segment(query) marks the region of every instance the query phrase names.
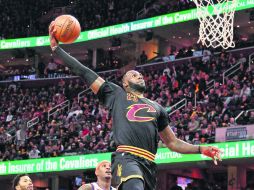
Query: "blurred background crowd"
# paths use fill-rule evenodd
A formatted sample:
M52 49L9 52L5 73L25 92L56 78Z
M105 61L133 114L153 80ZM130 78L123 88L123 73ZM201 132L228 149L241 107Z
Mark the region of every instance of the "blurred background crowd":
M14 38L47 35L47 29L49 24L52 19L52 12L56 14L70 14L76 17L81 22L82 31L115 24L131 21L138 19L137 14L140 11L145 8L146 10L144 17L149 17L162 14L163 13L169 13L194 7L194 3L189 0L185 0L168 2L161 0L153 0L149 1L145 0L141 0L137 1L133 0L124 0L120 1L112 0L107 1L105 0L89 0L85 1L77 0L46 0L31 1L27 0L23 1L7 1L1 0L0 7L5 10L0 13L0 36L2 39L9 38Z
M77 94L88 88L80 79L75 79L67 81L61 79L55 84L43 86L27 87L18 82L13 82L0 87L0 97L1 101L0 112L0 158L3 160L11 160L41 157L113 151L115 149L111 131L111 119L107 109L101 106L97 98L88 90L82 98L78 98ZM192 59L182 64L171 64L155 70L153 66L149 68L144 67L140 69L144 76L147 86L146 97L161 104L170 114L170 125L177 136L181 139L194 144L208 143L214 142L216 128L223 127L228 127L236 125L235 117L243 110L248 110L254 106L253 91L254 87L253 70L249 68L246 59L242 54L236 55L229 53L222 52L218 55L209 55L209 57L204 57ZM222 73L236 63L240 63L240 73L234 77L226 79L223 84L222 77ZM105 78L120 85L117 81L121 81L121 73L116 72L114 73L102 74ZM70 103L69 109L62 109L56 112L49 117L49 111L56 106L66 101L67 99ZM239 120L240 124L253 124L254 118L254 111L250 111L245 117ZM185 108L181 110L175 110L174 104L185 98L187 103ZM27 128L27 121L38 117L40 122L32 127ZM208 89L208 84L211 80L215 80L213 88ZM163 147L163 143L159 141L159 146Z
M116 149L112 136L112 121L109 111L100 104L96 96L89 90L87 85L70 71L68 67L61 63L51 54L52 60L41 59L37 65L27 63L28 57L24 56L24 64L0 64L0 161L18 160L83 154L111 152ZM233 127L239 125L245 125L254 124L254 66L248 59L249 54L242 51L222 51L218 49L209 49L197 44L172 48L166 55L154 51L155 57L149 60L147 51L143 50L135 61L135 68L143 74L147 87L145 97L157 102L165 108L169 115L170 126L177 137L192 144L206 144L215 142L216 129ZM132 0L117 1L113 0L64 0L8 1L0 0L0 7L6 11L0 11L0 39L16 38L46 35L49 22L60 14L73 14L81 23L82 31L117 24L188 9L195 7L192 0L167 1L163 0L138 1ZM116 47L111 47L105 50L96 65L92 65L92 53L81 63L100 73L102 77L121 86L121 79L129 60L121 56ZM228 180L219 175L214 184L201 180L194 180L187 186L186 190L226 189ZM236 47L253 46L253 41L235 37ZM240 68L230 77L224 77L224 72L235 66ZM41 80L27 84L21 79L28 77ZM246 190L250 190L253 185L253 180L249 180ZM179 189L172 180L171 190ZM185 103L180 110L177 106L179 102ZM165 147L162 141L158 141L158 147ZM173 56L173 60L169 60L169 56ZM201 55L194 55L197 51ZM12 57L14 63L16 58ZM24 52L28 52L27 48Z

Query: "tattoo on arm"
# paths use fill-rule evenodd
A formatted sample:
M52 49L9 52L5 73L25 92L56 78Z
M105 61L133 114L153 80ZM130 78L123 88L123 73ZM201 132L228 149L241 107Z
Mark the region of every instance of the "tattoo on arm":
M80 186L78 190L92 190L92 188L91 184L87 184L83 185L81 187Z
M199 146L190 144L179 139L177 139L175 145L176 150L180 153L191 154L193 154L200 153L199 148Z
M166 145L167 147L173 151L180 153L188 154L195 153L199 153L199 146L190 144L181 140L177 138L176 137L174 133L170 127L166 127L161 133L160 131L160 135L163 141Z

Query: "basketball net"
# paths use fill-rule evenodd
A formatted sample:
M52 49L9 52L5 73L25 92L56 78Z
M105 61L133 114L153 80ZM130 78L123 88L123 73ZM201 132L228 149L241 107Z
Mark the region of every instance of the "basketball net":
M234 15L237 3L237 0L197 0L193 0L197 7L197 15L200 23L199 34L199 38L198 42L200 42L207 47L211 47L215 48L220 46L225 49L231 47L235 47L235 44L233 40L233 28ZM217 4L214 4L214 1L216 1Z

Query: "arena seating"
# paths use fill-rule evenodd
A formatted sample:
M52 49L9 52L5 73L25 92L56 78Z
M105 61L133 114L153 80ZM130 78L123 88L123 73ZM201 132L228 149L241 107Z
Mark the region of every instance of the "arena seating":
M112 140L111 125L111 121L107 110L99 104L98 99L94 97L91 93L86 93L84 97L80 99L77 98L77 94L88 87L79 80L67 82L61 79L57 85L40 88L25 88L15 83L0 88L1 102L5 102L0 107L1 128L0 133L0 159L7 160L66 155L70 155L82 153L104 152L113 151L115 147ZM250 108L237 105L246 105L246 100L241 100L253 89L252 76L252 72L245 66L246 61L243 57L237 55L221 53L220 55L208 57L210 59L199 58L186 63L167 67L159 70L149 70L143 69L144 77L148 86L145 96L159 103L168 109L180 100L186 98L188 101L187 107L183 110L178 110L170 116L171 127L178 137L194 144L205 143L209 143L214 141L215 128L229 126L230 122L234 123L233 119L240 110ZM240 60L245 61L242 65L240 74L234 78L225 81L225 85L220 85L222 73ZM48 120L47 114L49 109L65 101L70 99L71 105L69 110L58 111ZM29 128L28 129L23 121L27 121L35 117L40 117L39 123ZM213 79L216 81L214 85L214 89L207 90L206 84ZM196 90L198 103L194 110L194 96ZM251 106L253 102L252 96L248 96L248 106ZM110 73L105 77L110 76L110 80L115 77L119 77L119 73L114 76ZM16 136L13 139L10 135ZM13 97L8 95L13 93ZM237 81L245 81L240 83ZM163 146L161 142L159 146ZM230 110L235 111L231 113Z
M27 3L17 1L1 1L0 7L5 10L0 13L0 39L14 38L47 35L48 31L47 30L49 24L57 15L64 14L71 14L78 18L81 24L82 30L92 29L104 26L136 20L137 13L145 7L146 0L141 0L137 1L133 0L127 0L117 1L113 0L109 1L97 0L82 1L78 0L58 0L54 1L50 0L39 0ZM148 17L186 9L193 7L193 2L188 0L178 1L173 1L166 4L157 0L150 0L150 1L146 8L147 11L144 17Z

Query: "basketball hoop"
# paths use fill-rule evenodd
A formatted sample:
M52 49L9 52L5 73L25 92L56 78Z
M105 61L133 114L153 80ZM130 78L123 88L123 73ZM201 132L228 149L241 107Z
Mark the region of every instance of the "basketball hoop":
M200 23L199 34L199 38L198 42L200 42L204 45L208 47L212 46L214 48L221 46L222 48L226 49L230 47L235 47L235 44L233 40L233 27L234 15L237 3L237 0L193 0L197 7L197 15ZM214 4L215 1L218 4Z

